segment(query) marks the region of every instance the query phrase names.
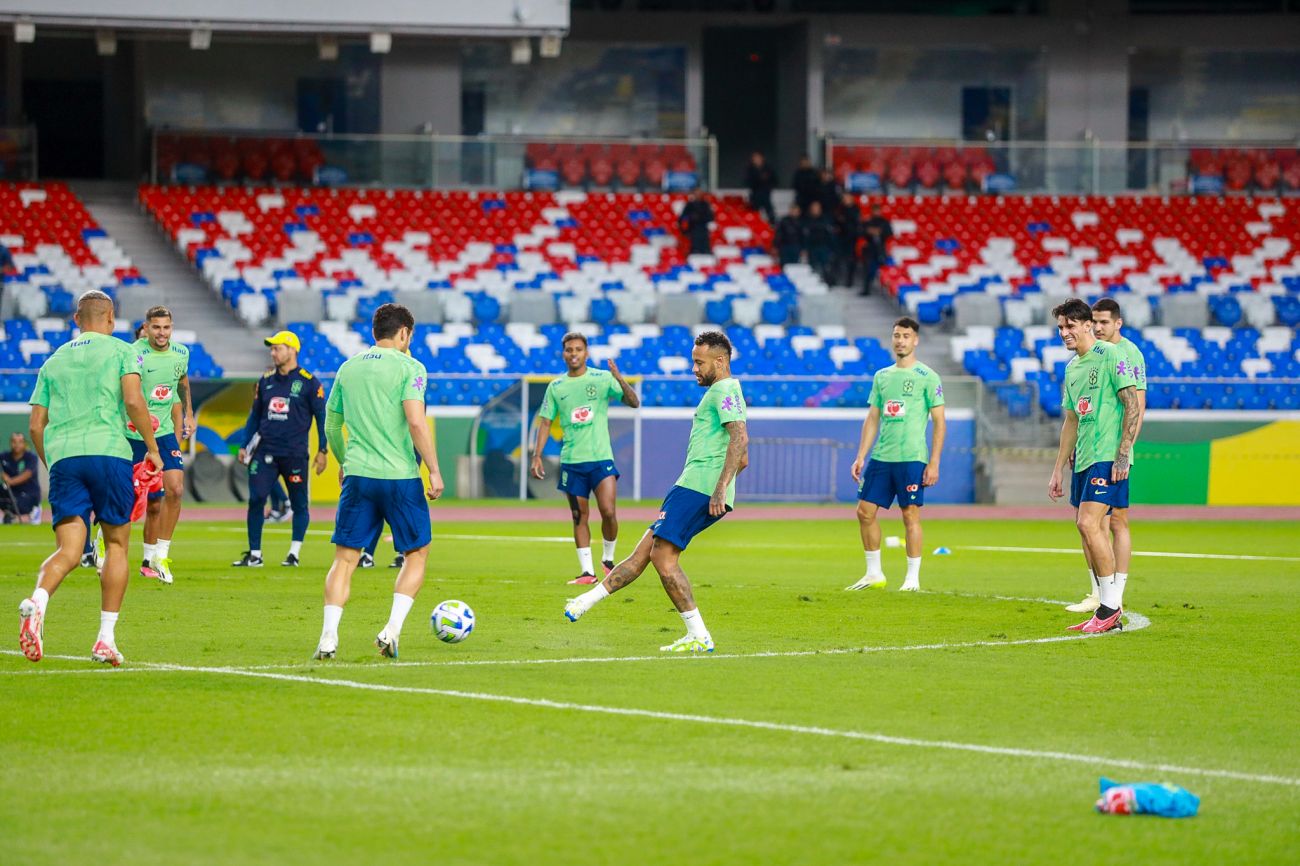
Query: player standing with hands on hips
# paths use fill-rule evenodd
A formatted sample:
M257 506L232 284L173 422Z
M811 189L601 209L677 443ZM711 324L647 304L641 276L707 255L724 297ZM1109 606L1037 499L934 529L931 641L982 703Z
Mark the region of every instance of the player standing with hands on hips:
M263 341L269 346L274 368L256 383L253 404L244 431L245 446L239 450L239 460L247 463L249 494L247 516L249 548L233 565L237 567L261 567L263 563L261 547L265 503L277 478L284 479L293 512L291 545L282 566L299 566L301 548L310 520L308 505L308 435L314 419L317 428L319 449L312 463L316 475L323 473L326 467L327 441L325 434L325 395L322 383L296 364L301 342L291 331L281 331Z
M617 480L620 476L614 463L608 425L609 399L618 398L633 410L641 405L634 388L622 377L614 360L608 360L609 372L588 368L588 346L586 336L571 331L562 338L562 352L568 373L549 382L537 418L537 433L531 465L531 474L541 481L545 476L541 455L553 421L558 416L563 435L558 489L567 495L574 528L574 535L581 571L569 584L596 584L589 525L589 499L594 493L602 521L602 566L606 575L613 569L618 526L616 514Z
M127 585L127 550L134 499L132 449L125 434L127 418L140 430L145 447L144 459L156 475L163 467L141 386L142 359L135 348L113 336L115 318L113 301L107 294L93 289L79 297L74 320L81 334L55 351L40 369L32 398L30 433L35 452L50 470L49 498L58 549L41 565L36 590L18 606L21 619L19 642L24 655L34 663L43 657L43 622L50 598L70 571L77 567L88 535L82 516L92 510L104 530L106 557L102 572L100 628L90 658L117 667L125 660L116 645L115 628Z

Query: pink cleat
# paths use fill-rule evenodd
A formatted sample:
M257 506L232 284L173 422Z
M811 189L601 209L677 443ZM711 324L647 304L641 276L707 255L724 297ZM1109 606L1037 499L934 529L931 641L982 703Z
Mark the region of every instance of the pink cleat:
M601 563L604 571L604 576L608 577L615 567L615 563L611 560L609 561L604 561Z
M1087 620L1067 627L1066 630L1071 631L1082 631L1088 624L1092 622L1095 617L1091 617Z
M146 578L153 579L160 579L161 577L160 573L152 567L152 566L149 560L143 560L140 569L140 575Z
M1123 628L1121 621L1120 622L1123 612L1121 608L1112 615L1104 619L1100 619L1094 614L1091 620L1082 627L1081 631L1086 634L1098 634Z
M592 585L598 582L598 580L593 574L583 574L567 582L570 585Z
M101 639L97 641L92 649L92 660L101 663L105 663L117 668L124 662L124 658L114 645L107 643Z
M43 614L33 600L29 598L20 603L19 613L21 617L19 643L24 656L33 662L39 662L43 657Z

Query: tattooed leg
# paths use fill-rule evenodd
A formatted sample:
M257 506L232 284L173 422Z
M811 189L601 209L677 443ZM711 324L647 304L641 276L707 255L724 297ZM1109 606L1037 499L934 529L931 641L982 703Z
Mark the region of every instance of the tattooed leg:
M681 550L674 545L661 539L655 539L650 554L651 559L667 594L679 612L685 613L696 609L691 585L679 562Z
M633 582L642 574L651 561L651 550L654 538L651 532L647 530L632 553L628 557L618 564L602 582L606 590L611 594Z

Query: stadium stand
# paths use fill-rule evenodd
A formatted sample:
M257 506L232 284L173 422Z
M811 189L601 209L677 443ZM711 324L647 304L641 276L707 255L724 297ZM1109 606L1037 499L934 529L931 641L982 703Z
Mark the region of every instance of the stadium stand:
M91 217L82 202L62 183L0 184L0 241L12 256L12 269L4 274L0 286L0 317L4 328L0 340L0 370L15 371L0 383L0 401L26 400L35 381L35 372L49 355L78 333L71 321L77 295L96 288L113 296L122 315L116 330L123 339L132 339L136 324L149 306L163 302L163 292L149 283L120 248ZM223 373L191 331L176 330L175 339L191 348L190 374L196 378L217 377Z

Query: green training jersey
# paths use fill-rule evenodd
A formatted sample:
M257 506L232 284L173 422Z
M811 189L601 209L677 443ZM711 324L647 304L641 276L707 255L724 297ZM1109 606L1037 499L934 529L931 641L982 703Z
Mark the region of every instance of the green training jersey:
M566 375L556 378L548 384L538 415L545 420L559 419L563 435L560 463L569 464L612 460L613 456L608 427L608 406L611 399L623 397L622 387L609 371L588 368L582 375L574 377Z
M373 346L346 361L338 371L327 404L327 411L342 415L348 436L344 464L345 475L379 479L407 479L420 477L414 449L403 406L404 401L415 400L424 405L427 376L425 367L418 361L397 349Z
M1123 407L1119 397L1120 389L1135 386L1131 377L1119 371L1127 363L1117 346L1098 340L1088 352L1069 361L1066 367L1061 406L1064 410L1073 411L1078 417L1078 433L1075 451L1074 472L1083 471L1095 463L1113 461L1116 457L1122 433Z
M722 473L730 438L725 425L732 422L746 422L746 407L739 380L730 377L715 382L705 393L693 417L685 465L675 485L712 496ZM726 490L726 504L734 507L735 481L733 477Z
M1145 359L1137 345L1127 338L1121 337L1120 343L1114 344L1115 349L1119 352L1116 368L1117 376L1130 378L1138 391L1147 391Z
M131 346L142 359L142 388L157 437L175 433L172 417L172 406L179 402L178 385L180 379L188 373L189 350L184 346L175 342L170 343L168 349L161 352L153 349L147 338L141 338ZM138 440L142 438L128 420L126 430L129 438Z
M41 367L29 404L47 407L50 419L44 437L46 459L51 468L61 459L80 456L107 456L131 460L133 453L125 434L126 419L121 380L123 376L141 373L142 361L135 347L113 336L86 331L75 339L58 348Z
M918 362L904 369L895 365L876 371L867 404L878 409L880 420L879 433L870 454L872 459L883 462L929 462L926 431L931 409L945 404L940 377L924 364Z

